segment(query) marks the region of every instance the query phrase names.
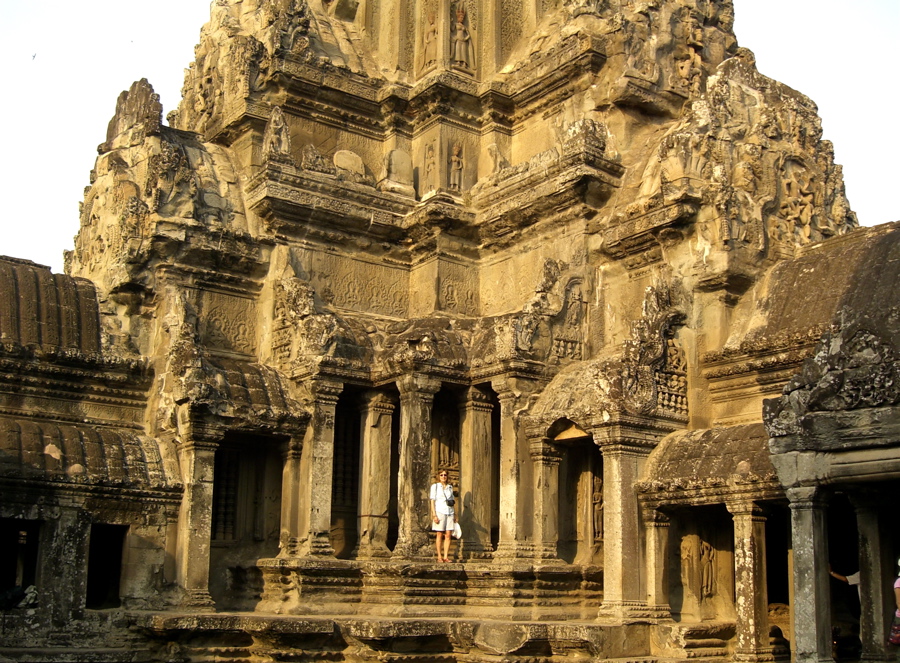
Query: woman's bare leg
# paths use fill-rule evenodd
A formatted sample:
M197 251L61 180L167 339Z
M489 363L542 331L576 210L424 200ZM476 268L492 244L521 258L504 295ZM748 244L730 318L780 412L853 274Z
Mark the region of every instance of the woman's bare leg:
M438 563L439 562L443 561L442 554L442 536L443 532L437 531L436 533L435 544L437 559Z
M444 532L444 541L443 556L445 561L449 562L450 560L448 555L452 536L452 529Z

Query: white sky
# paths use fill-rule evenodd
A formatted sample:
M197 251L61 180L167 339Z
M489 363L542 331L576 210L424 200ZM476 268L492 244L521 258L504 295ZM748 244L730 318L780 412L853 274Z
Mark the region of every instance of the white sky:
M24 258L62 270L62 250L71 248L79 225L78 210L98 146L103 140L119 94L138 78L146 77L161 96L165 114L177 106L185 68L190 64L201 27L209 17L209 0L41 0L0 0L0 73L4 102L0 104L0 123L3 133L0 163L0 193L3 203L3 227L0 254ZM848 197L864 226L900 219L900 196L890 193L900 186L900 132L892 125L900 105L900 59L896 45L900 28L900 0L735 0L738 43L755 51L760 71L810 96L819 106L825 137L835 143L837 163L843 164Z

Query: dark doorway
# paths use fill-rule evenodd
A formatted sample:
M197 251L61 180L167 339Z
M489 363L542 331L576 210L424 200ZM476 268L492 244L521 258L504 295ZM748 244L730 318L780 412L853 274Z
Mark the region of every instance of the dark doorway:
M5 592L15 587L25 588L36 583L36 574L38 554L38 538L40 525L38 521L7 518L0 518L0 592Z
M558 556L566 562L587 565L599 564L602 560L603 526L603 464L601 451L589 436L564 441L564 452L559 468L558 513Z
M348 558L356 548L358 537L358 514L360 474L360 451L361 447L360 432L361 419L358 393L346 387L339 398L335 411L334 443L330 541L338 558Z
M491 391L493 408L491 414L491 458L492 468L491 475L492 479L491 494L491 543L493 551L497 549L500 537L500 490L501 480L500 473L501 451L501 409L498 397L495 392Z
M857 660L861 652L860 631L860 604L858 578L859 566L859 537L855 510L846 494L838 492L830 497L827 509L828 563L835 572L851 580L853 585L830 576L833 653L837 660Z
M790 513L787 507L779 505L771 507L766 514L765 532L766 538L766 561L767 593L769 604L782 604L787 606L789 602L791 579L789 573L789 551L791 546Z
M444 386L435 394L432 410L432 424L431 475L435 474L440 469L446 469L449 474L449 481L458 492L460 484L460 419L459 406L461 397L459 391Z
M256 563L260 559L277 555L280 532L285 440L267 436L230 433L216 451L215 460L212 509L209 590L212 597L223 610L251 610L258 600L263 588L262 575Z
M386 544L392 552L399 538L399 500L398 496L400 467L400 420L399 411L395 410L395 414L392 418L391 437L390 480L390 493L388 519L388 530ZM399 400L398 393L395 399Z
M89 550L86 601L86 609L105 609L119 607L121 602L119 593L125 537L128 531L128 526L95 523L91 525Z

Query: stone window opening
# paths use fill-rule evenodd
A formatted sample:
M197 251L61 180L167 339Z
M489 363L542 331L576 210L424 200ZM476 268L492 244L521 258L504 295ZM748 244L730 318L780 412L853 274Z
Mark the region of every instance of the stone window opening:
M461 443L460 416L459 409L462 395L458 389L444 385L435 395L432 407L431 436L431 470L429 474L428 489L437 479L437 473L444 470L448 471L448 483L453 486L454 496L458 503L455 508L458 519L462 514L461 469L460 459ZM460 555L460 545L456 539L451 539L450 558L456 561ZM432 543L436 534L429 529L428 534Z
M492 479L491 494L491 508L490 541L492 550L497 550L500 539L500 491L501 479L500 474L501 452L501 412L499 400L495 392L490 390L493 406L491 417L491 475Z
M357 546L358 532L361 437L359 394L351 387L345 387L338 400L335 411L334 442L334 453L332 471L332 492L330 541L336 557L346 559L353 555ZM365 477L366 480L381 480L377 477Z
M283 470L283 440L276 437L241 433L227 434L215 453L212 511L209 591L216 603L225 609L251 609L259 599L262 588L262 577L257 565L257 560L277 556L281 524L281 513Z
M259 542L266 540L266 516L275 498L270 494L273 490L279 494L276 502L280 503L280 480L274 483L268 475L272 473L272 465L277 464L276 470L280 471L280 461L275 445L260 444L258 439L244 441L233 439L225 442L216 452L214 475L213 504L211 535L213 542L219 545L226 545L230 542L252 541Z
M460 395L453 390L444 386L435 396L433 404L432 422L431 472L432 478L439 469L446 469L449 475L448 480L458 493L460 486L460 419L458 405Z
M85 608L98 610L116 608L121 606L120 587L125 538L129 528L125 525L93 523L90 532Z
M560 461L558 499L559 526L557 552L560 558L569 563L598 566L603 565L603 464L602 453L590 436L577 429L581 437L566 437L571 428L557 436L556 440L564 450Z
M391 449L390 453L389 492L388 527L386 544L389 550L393 551L399 538L399 485L400 463L400 416L392 416L391 427Z
M37 568L38 564L40 521L9 518L0 518L0 595L19 588L23 590L29 586L37 584Z

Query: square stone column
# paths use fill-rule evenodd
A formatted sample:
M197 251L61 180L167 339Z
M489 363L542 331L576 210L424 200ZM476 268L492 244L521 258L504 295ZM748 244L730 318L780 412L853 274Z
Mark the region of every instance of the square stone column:
M559 479L559 467L563 452L547 438L531 438L530 451L534 467L534 521L533 532L535 541L534 554L535 559L548 560L558 560Z
M889 526L886 522L881 528L877 504L869 497L857 495L851 497L851 502L855 508L859 541L859 560L860 580L859 589L861 609L860 622L860 636L862 644L861 661L881 661L890 660L892 654L886 646L889 622L885 619L886 607L895 606L892 588L894 576L885 574L886 567L891 569L894 560L886 560L882 543L881 531L887 532Z
M202 431L198 426L191 426L191 436L181 441L178 448L179 461L184 489L178 519L178 539L176 557L176 582L183 591L182 607L206 611L213 611L214 603L209 593L209 571L214 480L215 453L221 436L215 432Z
M768 603L766 567L765 518L761 510L755 503L747 501L725 503L733 517L734 543L735 591L735 608L737 616L736 648L734 656L735 661L772 661L772 649L769 645Z
M305 435L301 457L301 503L298 550L300 556L320 555L333 555L334 551L330 539L334 446L335 411L338 398L343 388L342 383L316 379L308 384L313 400L313 413Z
M408 375L398 380L397 385L400 392L400 468L398 482L399 531L394 556L408 558L428 554L431 523L429 503L429 489L432 482L430 463L431 459L432 408L434 396L441 387L440 381L417 375Z
M491 507L492 487L495 479L492 475L491 416L493 409L489 394L476 387L470 387L464 394L460 409L461 442L460 447L460 500L456 510L463 534L462 543L465 557L489 558L492 551L491 539Z
M500 402L499 537L497 548L493 555L494 560L498 561L531 556L534 544L526 541L532 520L526 517L526 510L523 502L526 498L530 500L531 486L528 476L532 464L523 430L520 438L519 413L527 407L529 395L534 391L535 382L528 380L502 377L491 382Z
M647 595L643 588L643 569L644 565L639 507L634 485L639 480L644 462L651 449L647 447L619 444L607 437L610 433L604 432L600 443L603 456L604 542L604 601L599 613L603 617L626 618L632 611L645 612Z
M644 529L646 538L647 599L648 607L653 617L659 619L666 619L671 617L668 584L669 578L668 557L670 522L669 517L659 509L651 508L646 508L643 512Z
M301 467L303 440L299 437L292 437L284 446L283 455L281 521L279 548L279 557L293 557L298 555L299 549L302 504L301 500L302 486L302 476Z
M86 601L88 557L89 552L90 518L84 510L83 499L70 498L67 504L58 506L58 517L48 517L43 512L44 521L39 534L39 545L40 553L37 564L37 580L38 597L42 608L48 608L53 628L64 630L71 627L72 619L82 619Z
M825 505L813 487L794 487L786 490L790 502L792 530L794 603L793 607L794 663L831 663L831 625L827 538L825 514Z
M391 553L387 546L388 523L390 495L391 437L393 414L396 406L385 393L373 390L365 393L361 410L361 431L359 505L359 536L357 556L361 558L380 557L389 557Z

